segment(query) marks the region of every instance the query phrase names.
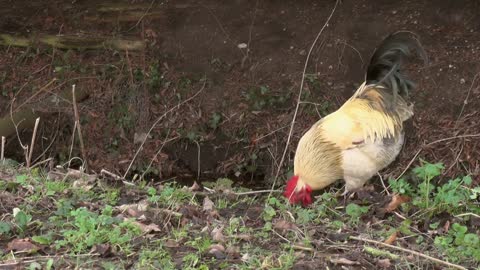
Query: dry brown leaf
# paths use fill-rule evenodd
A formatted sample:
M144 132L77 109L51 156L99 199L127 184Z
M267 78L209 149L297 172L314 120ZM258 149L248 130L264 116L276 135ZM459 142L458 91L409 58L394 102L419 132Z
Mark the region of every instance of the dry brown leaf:
M22 239L15 239L8 243L7 246L7 250L10 251L24 252L29 253L33 253L39 250L40 249L37 245L33 244L29 238L26 238Z
M213 244L210 246L210 250L214 250L215 249L220 251L223 252L225 251L225 247L223 245L219 244Z
M351 265L357 265L361 264L359 262L350 260L346 258L340 257L336 257L338 258L330 258L330 261L334 264Z
M189 190L192 191L201 191L202 189L200 185L195 181L194 182L190 188L189 186Z
M225 249L222 245L218 244L215 244L211 246L209 251L208 253L213 255L216 259L224 259L226 257L225 253Z
M155 232L160 232L161 230L157 224L152 223L147 225L137 221L133 221L132 223L137 224L135 225L139 226L142 231L142 232L146 233Z
M282 219L274 223L274 228L283 231L291 230L296 228L296 225L292 223Z
M391 267L391 263L390 259L386 258L388 259L381 259L377 261L377 264L379 267L387 269Z
M231 237L242 240L247 241L248 241L252 240L252 236L248 234L239 234L237 235L231 236Z
M212 211L214 209L214 205L213 201L212 201L207 197L205 197L203 203L203 210L206 211Z
M109 254L111 250L110 251L111 246L108 244L98 244L94 246L91 251L93 253L97 253L101 255L99 256L105 256Z
M394 194L391 201L390 202L385 208L386 212L391 212L395 210L402 204L406 202L410 201L411 198L405 195Z
M390 244L392 244L396 241L398 233L396 230L395 232L390 235L384 242L384 243L392 245Z
M175 241L171 239L168 239L165 243L164 241L164 245L169 248L174 248L179 247L179 246L178 242Z
M450 222L451 221L447 220L443 227L444 231L447 232L449 231L450 226Z
M211 234L212 240L219 242L224 242L225 240L225 235L224 237L222 230L223 232L223 226L221 227L217 227L212 230Z

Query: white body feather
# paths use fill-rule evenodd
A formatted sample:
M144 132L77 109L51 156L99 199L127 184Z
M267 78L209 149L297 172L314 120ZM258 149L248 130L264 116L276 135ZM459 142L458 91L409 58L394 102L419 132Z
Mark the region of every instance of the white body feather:
M353 191L361 187L373 176L379 171L383 169L393 162L398 155L404 143L404 134L402 133L397 138L391 139L377 140L376 142L366 143L360 147L344 150L342 152L344 179L346 183L346 191Z

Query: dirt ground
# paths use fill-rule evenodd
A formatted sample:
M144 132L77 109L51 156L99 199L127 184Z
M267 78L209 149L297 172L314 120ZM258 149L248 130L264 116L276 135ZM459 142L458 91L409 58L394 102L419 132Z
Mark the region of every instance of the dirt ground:
M91 169L97 172L104 169L123 175L146 133L154 121L173 108L153 129L129 174L148 170L147 176L155 179L196 178L199 169L202 180L226 175L248 185L263 186L276 170L287 139L308 49L334 7L335 1L237 1L131 1L130 9L143 15L131 18L128 10L105 11L106 3L87 1L62 2L56 1L7 1L3 3L0 31L16 35L38 33L117 37L143 39L148 43L145 51L70 50L3 47L0 59L1 92L0 113L5 116L14 97L16 109L24 100L42 114L41 139L36 153L40 158L55 157L57 163L63 163L73 156L81 156L77 141L70 156L73 117L72 108L44 108L42 101L75 83L77 88L87 89L89 97L79 105L88 160ZM408 30L417 33L429 56L429 63L425 66L415 65L407 71L419 87L411 93L411 101L415 103L415 116L409 124L406 146L398 160L385 171L385 175L398 175L421 148L414 165L421 159L445 162L449 176L465 170L478 177L480 170L480 147L478 138L461 136L480 133L479 110L480 87L476 76L480 69L480 3L476 1L356 1L346 0L339 3L328 25L315 46L307 70L307 78L299 114L284 167L286 172L291 168L294 147L304 131L320 117L338 108L363 80L366 65L374 49L385 36L397 30ZM7 154L22 159L22 150L13 136L8 142ZM202 92L182 106L174 107L201 89L203 76L208 80ZM41 88L54 78L59 80L45 89ZM26 141L32 132L25 130L21 137ZM455 136L461 137L426 145L431 142ZM35 98L27 100L35 92Z
M155 180L155 185L174 179L189 185L196 179L212 181L222 176L235 180L235 186L245 186L254 189L270 186L284 150L295 107L308 50L335 6L335 1L133 1L117 1L113 4L102 1L8 1L0 1L0 32L17 36L44 34L136 39L146 41L147 47L140 51L56 49L43 46L26 47L0 46L0 116L7 116L10 111L30 106L42 116L34 157L37 162L52 157L53 163L77 168L82 155L77 135L73 141L74 116L71 104L55 106L58 93L69 90L72 84L88 92L88 97L78 103L88 164L92 174L104 169L132 180L136 174ZM415 116L408 123L406 145L397 160L381 173L384 179L399 176L406 168L416 166L422 160L445 163L445 177L469 174L480 184L480 111L480 2L473 0L427 1L391 1L343 0L338 3L327 26L313 49L307 70L302 102L280 177L281 185L292 168L295 147L300 137L315 121L340 107L363 81L369 58L380 41L390 33L406 29L417 34L429 57L427 65L414 64L406 66L406 72L418 85L409 98L415 105ZM248 227L259 228L265 225L260 218L264 205L257 202L251 205L241 204L219 213L226 219L234 215L246 218ZM187 206L182 214L200 224L192 232L198 233L211 222L199 208ZM7 138L6 155L23 162L24 156L16 135ZM379 266L370 258L364 257L358 245L348 258L361 263L355 269L368 269ZM295 264L295 269L312 269L312 265L333 266L324 262L329 254L321 254L320 258L306 257ZM342 235L326 233L326 228L315 225L316 238L343 241ZM31 139L31 130L20 131L19 137L25 144ZM332 253L346 254L353 246L336 246ZM145 194L121 195L131 203ZM280 239L265 244L265 249L279 245ZM330 244L318 241L319 250L327 249ZM396 226L401 220L394 216L389 222ZM181 247L177 251L185 255L192 251ZM144 141L143 147L130 167L131 161ZM385 198L370 199L379 205ZM375 188L383 189L374 178ZM355 232L363 232L364 228L355 228ZM100 211L98 205L91 208Z

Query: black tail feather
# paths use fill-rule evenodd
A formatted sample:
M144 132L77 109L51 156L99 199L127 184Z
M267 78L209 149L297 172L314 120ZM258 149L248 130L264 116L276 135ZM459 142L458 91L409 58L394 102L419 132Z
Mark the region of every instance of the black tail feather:
M381 44L376 50L372 57L367 70L366 79L367 84L378 84L386 87L392 90L394 95L400 94L402 96L407 96L409 91L414 87L414 83L401 73L401 67L404 59L412 55L412 51L415 52L426 62L427 58L426 54L419 41L413 33L404 31L400 31L392 34L385 38Z

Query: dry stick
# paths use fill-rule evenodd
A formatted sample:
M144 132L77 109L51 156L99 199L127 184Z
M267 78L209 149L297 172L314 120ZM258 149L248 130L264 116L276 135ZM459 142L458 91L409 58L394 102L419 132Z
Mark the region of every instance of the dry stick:
M169 131L165 138L165 139L158 151L155 154L150 161L149 165L146 168L142 174L140 178L141 179L143 179L146 173L150 168L152 165L154 161L161 152L166 144L166 143L170 142L179 138L179 136L176 136L170 139L167 139L170 133L170 131Z
M238 196L245 195L259 194L264 193L270 193L277 192L279 193L283 191L277 190L257 190L255 191L251 191L243 192L233 193L233 194Z
M464 101L460 112L457 118L455 125L455 130L458 126L458 125L460 118L462 115L464 111L465 106L468 104L468 100L471 92L476 81L480 74L480 72L474 76L474 77L470 87L467 93L467 95Z
M0 156L0 160L3 164L4 160L4 153L6 140L5 136L2 136L1 141Z
M480 137L480 133L476 134L469 134L457 136L450 137L437 140L429 143L423 146L430 146L434 144L450 140L464 138ZM402 172L395 180L396 181L402 177L410 167L413 163L417 157L423 149L419 149L412 159L406 167Z
M54 159L51 157L49 158L48 158L44 160L34 164L31 168L33 169L34 168L46 163L51 161L52 160Z
M195 144L196 142L198 152L197 157L197 181L199 181L201 172L201 149L200 145L197 140L194 140Z
M77 130L79 138L80 146L83 160L84 166L85 171L88 172L88 165L87 156L85 150L83 138L81 128L80 119L78 110L77 105L75 93L75 84L73 84L72 87L72 98L74 111L76 124L77 126Z
M197 96L204 90L206 83L206 78L204 78L204 82L202 86L199 91L198 91L192 96L173 107L166 112L162 115L153 123L135 154L126 171L123 177L125 179L128 174L130 169L141 150L142 150L145 143L150 134L159 122L164 118L171 112L188 102L192 100Z
M37 118L35 122L33 133L31 141L31 146L30 144L28 155L26 160L27 164L27 168L30 168L32 155L33 153L34 145L36 137L36 134L37 132L40 119L41 118Z
M73 149L75 141L75 136L77 129L77 121L74 121L74 126L72 132L71 140L71 144L70 146L68 159L70 160L71 157L73 152Z
M430 260L434 262L458 269L466 270L468 269L464 267L456 264L451 263L432 257L419 252L400 247L373 240L369 239L362 238L360 237L351 236L348 238L355 240L379 245L404 252L406 252L426 259Z
M309 50L304 66L299 92L298 93L297 102L293 117L290 127L289 136L288 134L287 140L284 151L277 170L272 186L271 190L274 190L278 177L280 173L281 167L284 161L293 132L295 122L298 112L301 101L302 94L306 71L310 57L314 47L323 31L324 31L333 15L340 0L337 0L330 14L325 23L317 35ZM269 198L271 194L270 192Z

